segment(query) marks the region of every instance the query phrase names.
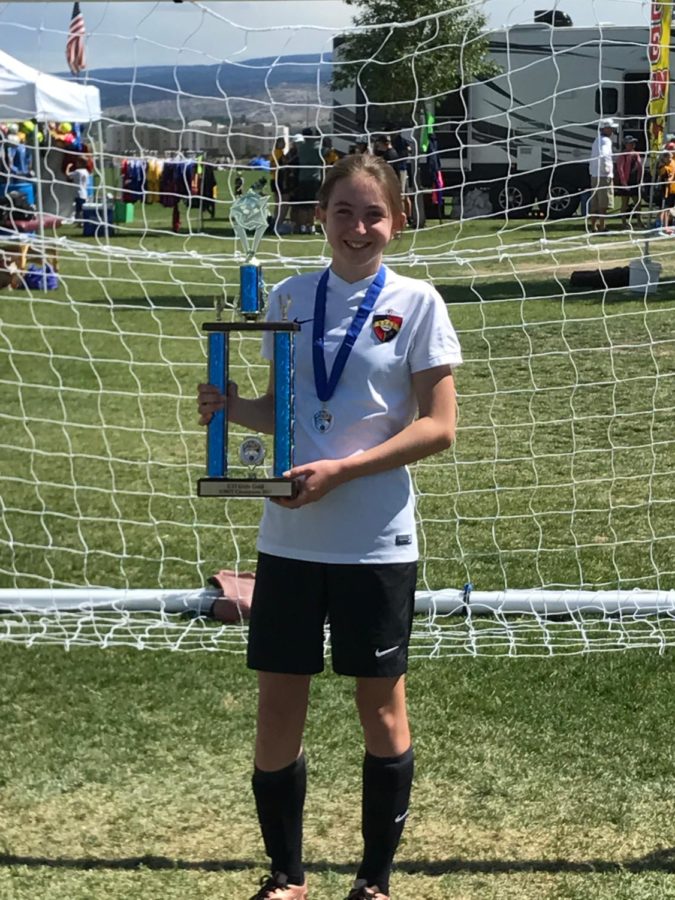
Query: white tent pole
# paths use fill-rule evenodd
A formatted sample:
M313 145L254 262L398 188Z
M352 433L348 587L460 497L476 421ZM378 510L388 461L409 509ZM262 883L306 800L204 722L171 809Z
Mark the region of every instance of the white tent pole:
M112 266L110 248L110 226L108 220L107 193L105 173L105 162L101 118L97 122L98 140L99 146L100 176L101 180L104 230L105 241L108 251L107 255L108 265L108 276L112 276Z
M43 207L41 189L42 182L38 135L39 129L39 121L33 131L34 138L35 172L35 183L36 203L38 214L38 229L40 241L40 253L41 257L43 274L42 285L43 290L47 290L47 258L45 241Z

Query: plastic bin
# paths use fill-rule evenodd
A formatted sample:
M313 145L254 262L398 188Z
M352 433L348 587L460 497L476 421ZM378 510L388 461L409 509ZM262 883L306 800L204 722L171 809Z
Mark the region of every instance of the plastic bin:
M103 237L107 234L109 236L114 234L113 219L113 208L112 204L108 205L107 210L107 226L104 220L104 208L102 204L95 204L85 203L82 208L83 228L83 236L88 237Z
M652 261L649 257L646 256L641 258L631 261L629 265L629 290L633 293L644 294L652 294L657 291L661 273L662 267L660 263Z
M23 181L11 180L6 187L6 192L19 191L25 195L27 202L33 206L35 205L35 189L33 184Z
M117 224L126 224L133 223L134 219L134 204L121 201L115 201L114 206L114 222Z

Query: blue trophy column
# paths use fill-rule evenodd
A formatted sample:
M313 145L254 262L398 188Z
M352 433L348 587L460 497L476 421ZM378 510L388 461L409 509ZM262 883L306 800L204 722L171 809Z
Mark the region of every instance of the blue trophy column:
M219 410L213 416L208 425L207 438L207 473L209 477L223 477L227 475L228 464L227 459L228 423L225 410ZM229 335L223 332L211 332L208 336L208 382L217 387L225 396L227 388L229 364Z
M293 335L287 332L274 332L274 447L273 476L279 478L293 466L293 430L295 397L293 391L293 350L294 346Z
M263 288L262 275L262 270L259 265L252 263L248 263L240 266L240 312L245 318L250 317L255 318L262 312L262 292Z

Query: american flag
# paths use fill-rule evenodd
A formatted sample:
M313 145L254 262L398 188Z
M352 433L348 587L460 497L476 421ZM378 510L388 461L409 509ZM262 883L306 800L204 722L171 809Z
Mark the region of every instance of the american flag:
M85 25L79 2L74 2L66 46L66 59L71 72L76 75L86 68L86 64L84 47Z

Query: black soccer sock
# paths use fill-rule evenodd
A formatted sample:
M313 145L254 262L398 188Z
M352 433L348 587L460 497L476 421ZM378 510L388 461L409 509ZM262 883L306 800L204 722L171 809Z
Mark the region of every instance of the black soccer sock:
M304 753L290 765L280 770L266 771L255 768L252 778L252 784L260 826L266 851L271 860L271 872L285 872L290 884L303 884L305 879L302 864L303 811L306 789L306 766Z
M398 757L376 757L367 752L364 759L363 771L362 831L364 842L364 856L356 878L367 880L367 885L377 885L382 893L388 894L389 880L393 860L406 820L414 770L414 755L412 746Z

